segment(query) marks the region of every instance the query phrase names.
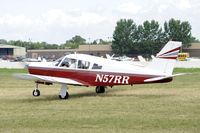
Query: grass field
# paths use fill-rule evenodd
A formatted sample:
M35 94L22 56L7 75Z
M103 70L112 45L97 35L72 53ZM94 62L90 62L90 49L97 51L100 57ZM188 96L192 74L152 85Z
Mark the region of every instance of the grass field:
M0 132L36 132L40 133L51 132L69 132L74 133L78 132L85 133L100 133L104 132L113 133L118 132L133 133L142 132L165 133L172 132L176 133L183 132L200 133L200 69L176 69L175 73L184 72L188 72L193 74L176 77L171 83L163 84L159 84L127 86L122 86L110 88L107 89L105 94L96 95L94 87L79 87L69 86L70 99L66 100L58 100L58 94L60 89L60 85L46 86L40 85L41 96L36 98L32 96L32 91L36 85L30 81L15 80L11 75L14 73L26 72L25 70L15 69L0 69Z

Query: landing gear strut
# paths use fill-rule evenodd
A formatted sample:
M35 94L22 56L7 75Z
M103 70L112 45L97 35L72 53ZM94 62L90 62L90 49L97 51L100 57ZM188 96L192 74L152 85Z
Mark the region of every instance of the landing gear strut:
M68 88L66 84L62 84L59 96L60 99L68 99L69 98L69 94L67 90Z
M69 98L69 94L67 90L68 88L66 84L62 84L59 95L60 100L61 99L68 99ZM36 86L32 93L34 97L36 97L40 96L39 86L38 88L39 84L39 83L42 83L40 82L36 82ZM49 85L48 83L47 85Z
M38 88L38 83L36 83L36 87L34 91L33 89L33 93L32 93L34 97L36 97L40 96L40 92Z
M97 86L96 89L96 93L104 93L105 91L105 87L103 86Z

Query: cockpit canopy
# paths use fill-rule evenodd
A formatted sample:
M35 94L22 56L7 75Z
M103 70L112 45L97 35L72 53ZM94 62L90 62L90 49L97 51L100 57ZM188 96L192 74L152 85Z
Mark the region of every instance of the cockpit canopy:
M73 69L102 69L102 65L99 65L96 63L91 62L78 59L70 58L67 56L65 56L60 58L54 62L54 66L61 67L63 67Z

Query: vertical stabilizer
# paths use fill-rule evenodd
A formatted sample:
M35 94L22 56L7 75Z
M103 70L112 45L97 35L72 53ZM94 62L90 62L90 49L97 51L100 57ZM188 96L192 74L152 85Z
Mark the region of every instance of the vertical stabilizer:
M172 74L176 60L178 56L178 54L182 45L182 43L181 42L173 41L169 41L157 55L156 58L154 58L152 62L146 67L149 69L151 69L160 73L162 73L166 75L172 75Z

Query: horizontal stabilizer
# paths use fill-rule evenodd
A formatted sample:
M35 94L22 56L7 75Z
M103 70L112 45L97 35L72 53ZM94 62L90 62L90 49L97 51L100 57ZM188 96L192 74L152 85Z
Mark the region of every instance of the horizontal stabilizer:
M147 83L150 82L154 82L163 80L175 77L175 76L179 76L188 74L190 73L178 73L180 74L176 74L169 76L164 76L153 78L147 79L143 81Z
M146 82L153 82L158 81L169 78L171 77L155 77L157 78L152 78L144 80L144 82L148 83Z

